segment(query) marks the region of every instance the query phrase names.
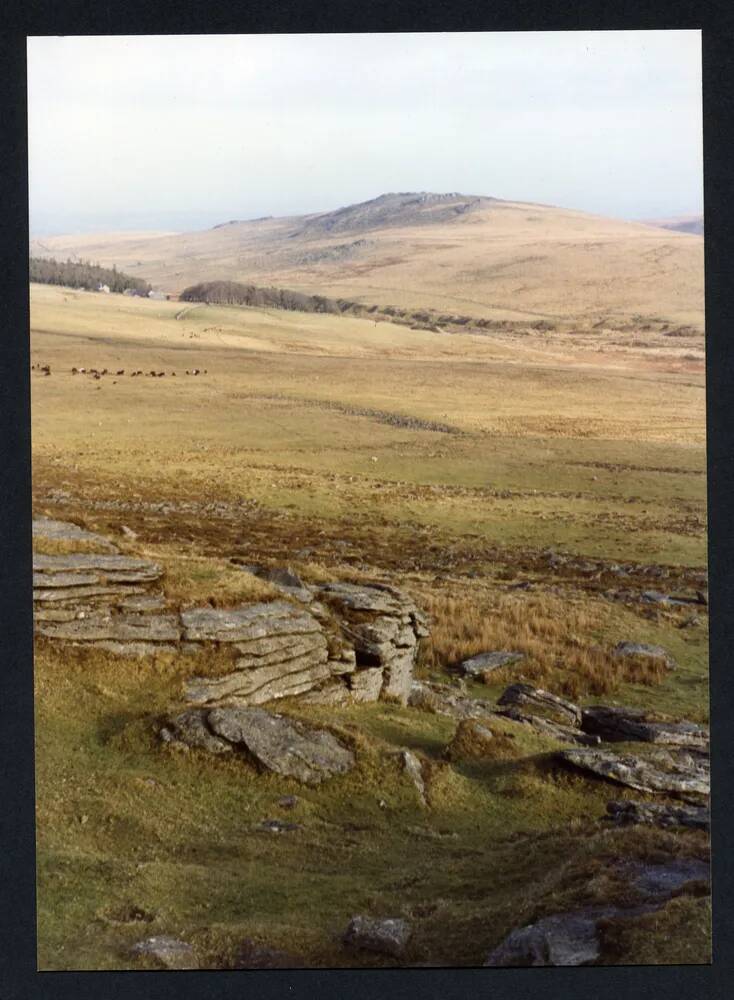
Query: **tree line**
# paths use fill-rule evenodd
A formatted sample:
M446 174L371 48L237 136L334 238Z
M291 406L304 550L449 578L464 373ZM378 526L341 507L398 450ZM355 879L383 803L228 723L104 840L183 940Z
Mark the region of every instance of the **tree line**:
M106 268L84 261L58 261L54 259L31 257L29 269L30 281L96 291L100 285L107 285L111 292L122 293L129 288L141 295L147 295L152 287L143 280L117 271L116 267Z
M211 281L189 286L180 293L179 299L183 301L217 304L269 307L294 311L339 314L355 309L356 303L343 300L336 300L318 295L308 295L304 293L272 287L267 288L230 281Z

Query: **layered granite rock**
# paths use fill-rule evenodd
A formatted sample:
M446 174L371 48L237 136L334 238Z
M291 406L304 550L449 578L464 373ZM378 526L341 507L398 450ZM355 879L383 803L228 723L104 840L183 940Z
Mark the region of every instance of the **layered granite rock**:
M282 599L227 608L202 607L183 610L168 607L162 594L151 589L163 575L162 567L149 560L107 551L101 553L79 552L56 555L34 555L34 604L36 633L48 639L101 648L116 655L144 657L157 653L191 653L217 650L231 657L231 669L222 672L219 654L215 677L206 672L207 656L200 657L201 671L184 685L183 699L191 705L259 705L278 698L309 695L311 701L336 705L384 699L407 703L419 640L428 634L425 618L412 601L398 590L383 584L331 583L319 586L305 584L289 570L244 567L269 580L284 595ZM73 525L44 521L38 529L82 543L103 539Z
M596 749L570 749L559 751L556 756L560 762L573 768L643 792L660 793L691 800L700 805L701 799L707 799L710 791L710 763L707 753L675 749L649 751L645 756L631 753L618 753L600 748Z

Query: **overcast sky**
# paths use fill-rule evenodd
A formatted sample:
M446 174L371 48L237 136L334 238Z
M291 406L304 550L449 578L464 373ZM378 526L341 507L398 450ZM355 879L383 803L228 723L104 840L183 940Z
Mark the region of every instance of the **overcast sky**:
M120 229L196 229L231 219L329 210L391 191L449 191L547 203L623 218L661 217L702 211L702 133L700 38L699 31L64 37L31 38L28 43L31 234Z

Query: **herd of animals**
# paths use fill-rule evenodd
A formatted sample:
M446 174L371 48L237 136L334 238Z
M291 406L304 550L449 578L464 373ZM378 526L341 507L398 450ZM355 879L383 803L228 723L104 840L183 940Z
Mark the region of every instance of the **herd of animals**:
M89 375L95 379L99 379L106 375L119 376L124 376L126 373L125 369L113 371L104 368L100 370L93 368L78 367L75 366L71 368L71 375L84 374ZM132 377L138 376L159 377L164 377L167 372L151 370L147 372L140 370L133 370L128 373ZM40 363L31 365L31 371L36 371L46 376L51 376L51 368L49 364L40 365ZM185 376L197 376L201 374L206 375L208 371L195 368L193 370L185 370ZM169 376L176 376L177 372L171 371Z

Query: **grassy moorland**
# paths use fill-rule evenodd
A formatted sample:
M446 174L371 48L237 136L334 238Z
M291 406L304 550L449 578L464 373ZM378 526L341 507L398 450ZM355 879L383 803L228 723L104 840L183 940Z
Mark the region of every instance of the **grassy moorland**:
M231 559L291 566L307 580L343 578L388 580L407 591L432 616L432 635L421 651L419 673L447 681L457 660L484 649L509 648L526 652L522 677L579 701L639 705L702 722L708 718L706 614L684 629L691 609L610 601L607 568L623 562L638 583L649 566L665 568L670 586L689 591L706 558L703 339L695 334L507 331L448 335L360 318L159 302L32 286L32 363L50 366L51 375L32 370L34 510L100 530L127 551L153 556L167 569L163 587L171 601L222 604L273 596L267 585L232 567ZM444 752L456 726L449 718L384 703L341 709L284 705L284 710L325 723L358 749L358 768L316 790L244 769L235 761L162 751L153 722L179 700L182 681L192 670L185 657L130 661L39 641L36 654L39 917L39 967L46 969L139 967L125 948L150 933L184 936L211 967L228 967L245 936L296 953L306 965L391 964L389 959L345 953L338 938L353 912L408 916L415 928L407 960L411 964L477 965L511 928L578 905L631 899L615 861L675 854L706 857L706 835L641 828L609 828L600 822L609 798L642 797L552 767L553 740L530 732L499 742L496 757L449 761ZM708 901L684 894L661 911L605 932L603 962L708 961ZM679 662L673 673L623 667L607 654L622 638L661 643ZM428 808L422 807L391 755L398 748L412 748L428 762ZM469 692L493 700L519 673L507 667ZM259 827L269 817L296 823L301 829L276 835ZM108 369L99 380L71 368ZM285 811L280 799L293 793L299 802ZM591 573L583 568L589 558L605 564Z

